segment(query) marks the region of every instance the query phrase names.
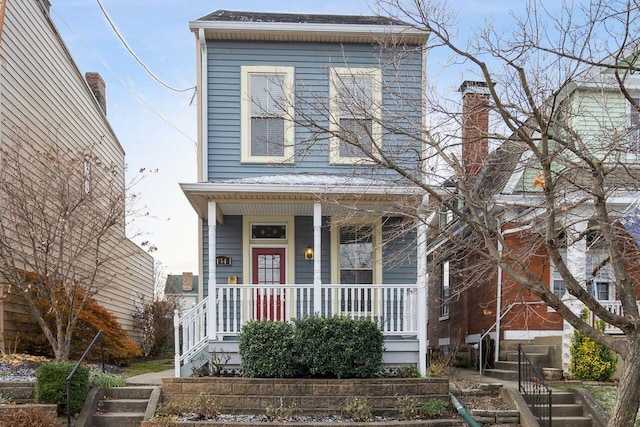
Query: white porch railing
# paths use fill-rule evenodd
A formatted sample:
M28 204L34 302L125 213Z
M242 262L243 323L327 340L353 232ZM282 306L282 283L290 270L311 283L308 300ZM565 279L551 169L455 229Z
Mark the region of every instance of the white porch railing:
M621 301L617 300L605 301L607 300L602 300L598 302L610 312L619 316L623 316L624 313ZM605 333L614 334L622 334L622 330L618 328L607 323L605 323ZM590 321L592 326L595 320L595 316L592 311ZM638 307L640 311L640 301L638 301Z
M179 366L207 345L210 340L220 340L227 336L236 336L248 321L265 319L277 321L288 321L314 314L315 293L313 284L297 285L272 285L266 286L217 284L216 288L215 323L217 329L213 335L207 331L207 321L209 298L204 300L180 317L177 313L174 318L176 355L176 372L179 372ZM321 301L321 316L328 317L336 315L343 315L355 318L368 318L376 322L384 335L418 336L418 285L322 285L319 297Z

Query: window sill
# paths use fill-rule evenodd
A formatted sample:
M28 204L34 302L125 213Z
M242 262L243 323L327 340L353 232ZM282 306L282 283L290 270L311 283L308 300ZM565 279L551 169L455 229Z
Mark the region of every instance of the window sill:
M449 315L444 315L446 316L441 316L439 317L439 321L442 321L449 320Z

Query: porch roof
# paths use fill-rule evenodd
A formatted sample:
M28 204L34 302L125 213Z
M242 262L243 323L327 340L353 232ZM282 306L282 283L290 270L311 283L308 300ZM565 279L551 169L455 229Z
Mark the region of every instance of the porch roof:
M184 183L180 185L187 198L200 217L208 219L208 201L215 201L220 215L217 220L221 223L223 215L294 215L313 216L313 202L323 202L323 215L334 215L357 211L393 216L407 214L410 209L418 207L422 200L423 190L417 186L400 185L391 181L362 178L326 175L293 174L289 175L264 176L202 183Z

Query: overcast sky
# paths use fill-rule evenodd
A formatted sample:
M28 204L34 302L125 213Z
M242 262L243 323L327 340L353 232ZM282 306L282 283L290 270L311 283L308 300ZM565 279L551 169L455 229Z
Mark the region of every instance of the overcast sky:
M179 187L179 183L196 181L196 104L191 102L195 91L175 92L156 82L125 48L105 18L97 0L52 0L52 17L82 72L100 72L107 84L107 100L108 118L126 152L129 171L135 172L141 168L158 169L157 173L146 178L136 187L150 211L152 217L136 221L134 227L145 234L136 240L150 240L158 249L153 256L166 267L167 273L197 272L197 218ZM272 0L268 1L218 0L101 0L105 9L134 52L161 81L179 90L195 86L195 38L188 28L188 22L220 9L272 12L347 14L365 15L372 13L364 0ZM466 24L481 25L485 18L498 19L506 14L509 8L522 6L524 1L468 0L451 0L450 4L462 11L459 19ZM463 76L453 76L455 84L460 84ZM430 59L430 66L437 70L438 62Z

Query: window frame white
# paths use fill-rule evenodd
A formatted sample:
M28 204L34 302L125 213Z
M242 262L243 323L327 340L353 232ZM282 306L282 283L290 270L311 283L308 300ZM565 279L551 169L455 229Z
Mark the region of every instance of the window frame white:
M287 66L275 66L261 65L259 66L241 66L241 163L256 163L260 164L279 163L294 163L294 158L295 130L293 120L295 112L294 97L295 93L294 82L295 68ZM252 142L251 133L252 109L253 102L251 96L251 82L250 80L252 75L279 75L284 76L284 87L283 89L285 101L283 147L283 156L257 156L251 155Z
M363 68L341 67L332 67L329 71L330 89L330 127L331 137L329 142L330 164L350 164L372 162L371 158L366 156L358 157L354 156L344 157L340 155L340 149L342 141L339 135L341 129L340 120L343 116L340 110L340 89L345 86L342 82L344 78L367 76L371 78L371 94L370 99L372 104L367 117L359 117L351 115L345 117L352 119L362 119L371 118L372 148L371 146L372 155L378 158L382 142L382 127L381 123L382 113L382 73L380 68Z
M634 107L632 103L627 102L627 124L628 128L627 147L627 157L636 160L640 155L640 112ZM635 96L633 99L636 104L640 105L640 97Z

